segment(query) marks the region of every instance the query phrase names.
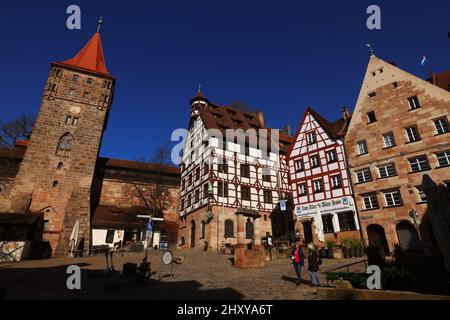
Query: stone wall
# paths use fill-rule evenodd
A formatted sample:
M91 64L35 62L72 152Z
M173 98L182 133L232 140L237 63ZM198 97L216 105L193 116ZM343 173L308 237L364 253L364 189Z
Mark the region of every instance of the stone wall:
M366 76L348 132L345 138L349 165L352 175L354 186L355 197L359 211L361 225L365 241L368 242L367 227L372 224L377 224L383 227L385 232L390 252L398 241L396 227L399 222L406 221L413 222L409 214L412 209L418 210L420 229L425 250L431 251L429 228L426 224L427 203L420 203L417 187L421 185L423 173L428 174L435 182L450 181L450 167L439 167L435 153L439 151L450 150L450 133L438 135L433 120L442 117L449 118L450 102L450 93L411 75L377 58L372 58L368 68ZM429 161L431 169L427 171L412 173L408 159L420 155L426 155ZM403 204L395 207L387 207L382 191L399 188ZM379 205L379 209L371 210L365 210L361 195L371 192L376 192ZM378 174L377 166L385 163L394 163L396 170L396 176L382 179ZM356 177L355 172L364 168L370 168L373 180L365 183L356 183ZM416 125L421 137L420 141L408 143L405 128ZM395 138L396 146L389 148L384 147L383 134L392 132ZM369 153L359 156L356 145L359 140L366 140ZM419 109L409 110L408 98L417 96L421 105ZM367 112L375 111L376 121L368 124Z

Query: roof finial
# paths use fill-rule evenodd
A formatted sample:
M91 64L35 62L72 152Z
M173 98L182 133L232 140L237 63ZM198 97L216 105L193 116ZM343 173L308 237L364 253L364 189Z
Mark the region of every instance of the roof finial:
M202 85L200 84L198 84L198 92L201 92Z
M373 57L375 56L374 51L371 44L370 43L365 45L369 48L370 52L370 56Z
M98 22L97 34L98 32L99 34L102 25L103 23L103 18L101 15L100 18Z

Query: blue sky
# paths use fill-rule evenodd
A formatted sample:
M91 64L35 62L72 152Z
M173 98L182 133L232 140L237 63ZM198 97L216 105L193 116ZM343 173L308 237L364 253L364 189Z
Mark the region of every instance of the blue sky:
M169 140L173 129L187 127L190 109L189 102L201 82L205 96L219 104L242 101L265 112L267 126L282 127L289 123L295 131L307 106L311 106L329 120L339 119L344 104L353 110L370 53L364 44L372 42L377 56L396 63L399 67L424 78L429 69L420 66L421 54L425 53L433 71L439 72L450 69L450 40L447 35L450 30L450 0L436 1L296 1L278 0L266 1L206 0L112 1L46 1L13 1L0 3L0 120L7 121L23 113L37 114L50 62L65 60L76 54L95 32L98 18L103 15L102 39L108 69L117 79L114 102L102 146L101 155L132 160L150 156L155 148ZM82 14L82 30L67 30L66 25L66 8L71 4L79 4ZM381 7L381 30L367 30L366 25L366 8L374 3Z

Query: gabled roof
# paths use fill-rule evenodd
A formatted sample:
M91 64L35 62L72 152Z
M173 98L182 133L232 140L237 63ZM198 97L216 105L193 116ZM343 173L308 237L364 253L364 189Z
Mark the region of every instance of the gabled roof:
M72 58L62 62L56 62L55 64L66 66L81 70L86 71L105 76L111 76L109 72L106 67L105 59L103 53L101 38L98 31L81 50Z
M307 115L310 114L314 117L319 124L326 132L330 137L335 140L340 139L344 137L346 133L351 120L351 115L347 118L342 118L334 122L330 122L324 118L309 106L306 110L291 144L288 151L288 156L289 158L292 151L298 139L298 137Z
M210 102L202 94L201 99L209 102L205 105L204 103L199 106L193 105L194 110L197 110L207 130L208 129L217 129L221 131L229 129L235 129L233 130L241 129L245 131L249 129L267 129L268 138L271 138L271 132L275 129L268 128L262 123L258 114L261 111L249 112L244 111L228 106L220 106ZM279 140L281 144L290 144L292 137L286 134L283 130L279 130ZM193 102L200 99L193 98L190 102Z

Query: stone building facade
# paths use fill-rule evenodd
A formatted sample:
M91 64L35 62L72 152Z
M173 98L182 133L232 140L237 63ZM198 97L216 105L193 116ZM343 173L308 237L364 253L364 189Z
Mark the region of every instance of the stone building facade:
M436 249L429 220L426 197L420 188L424 174L428 174L435 182L450 184L450 136L448 123L450 108L450 92L446 91L448 83L443 86L425 81L373 55L369 62L362 86L345 140L350 170L364 238L366 243L378 246L387 254L393 251L395 244L399 244L406 250L422 250L430 255ZM444 83L445 77L438 74L437 78Z
M34 126L30 140L17 150L9 151L8 163L14 165L20 163L16 172L10 170L4 174L4 186L0 192L0 212L33 213L43 213L45 222L44 239L49 241L55 256L65 256L69 250L70 236L75 223L79 221L79 239L84 239L84 249L89 248L91 236L91 221L97 206L104 204L129 206L132 201L122 194L132 187L125 182L120 187L120 178L115 182L108 176L100 181L101 191L92 187L95 170L101 175L112 170L107 162L99 168L99 151L112 103L115 83L115 79L108 71L105 64L100 36L98 31L75 57L63 62L52 63L42 98L40 110ZM157 169L158 175L168 175L170 188L178 184L178 169L162 167ZM176 192L172 190L169 218L178 221L176 216L178 202ZM128 167L123 165L119 166L122 174L131 170L153 172L154 168L136 168L136 164L128 163ZM140 183L153 184L152 179Z
M293 229L292 220L291 194L288 179L288 173L285 156L292 137L279 131L279 139L275 139L276 132L265 127L263 114L259 112L247 112L230 107L220 106L212 103L199 91L196 97L191 100L191 112L189 129L183 150L181 169L181 187L180 202L179 243L182 248L202 248L206 240L210 249L219 250L225 245L247 244L254 239L256 245L261 243L261 239L269 235L280 237L287 234ZM286 208L280 208L280 201L287 201ZM266 156L261 140L268 147ZM263 138L259 129L263 130L268 135ZM271 150L269 140L276 140ZM240 138L233 136L235 132Z

